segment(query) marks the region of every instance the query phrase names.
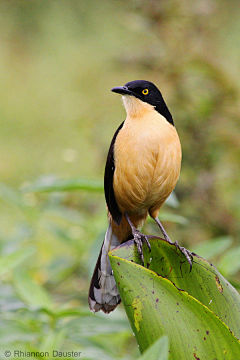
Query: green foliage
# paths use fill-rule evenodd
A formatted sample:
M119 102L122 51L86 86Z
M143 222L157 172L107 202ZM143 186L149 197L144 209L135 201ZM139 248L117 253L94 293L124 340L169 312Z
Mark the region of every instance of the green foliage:
M172 245L161 239L150 239L152 249L150 253L145 245L144 258L146 268L139 265L140 259L132 240L110 251L110 259L116 281L125 309L139 345L140 351L146 351L152 343L162 335L168 335L170 342L170 359L189 359L193 356L200 359L210 357L219 359L238 358L240 354L240 342L236 337L240 338L240 296L237 292L210 263L195 255L193 257L193 270L189 273L189 265L183 254Z
M2 348L32 350L58 348L64 350L82 350L81 359L134 359L138 357L138 349L121 305L110 317L90 314L86 304L89 281L107 225L102 178L109 142L115 130L125 116L120 100L111 94L110 89L134 79L145 79L155 82L160 88L173 116L183 147L183 162L181 174L176 190L178 201L174 195L169 200L170 207L162 209L160 216L171 238L205 256L239 289L240 278L239 265L240 204L238 168L240 159L239 136L239 24L240 4L236 1L215 0L199 2L193 0L145 1L82 0L48 1L0 1L0 43L1 49L0 60L0 159L0 284L1 288L0 307L0 358L4 357ZM148 233L160 236L155 224L149 220L144 229Z
M2 281L2 320L5 331L0 342L0 348L12 351L16 349L35 352L40 351L82 350L82 354L87 354L86 360L98 358L109 359L120 355L120 359L125 359L125 353L119 350L123 347L128 349L132 341L132 335L126 318L122 312L118 310L108 317L97 314L91 314L89 310L82 305L82 300L86 305L86 298L88 283L84 279L85 273L91 275L104 234L97 239L93 248L95 255L89 267L81 265L81 261L85 262L91 250L88 244L82 242L82 236L94 237L96 233L106 227L106 218L102 220L104 213L96 216L93 224L84 221L86 210L76 211L69 203L69 195L64 192L80 190L86 192L103 193L102 183L80 179L64 181L48 177L47 179L40 179L34 184L23 187L20 192L4 184L0 184L0 197L7 208L20 219L21 228L15 223L15 235L3 241L1 245L0 274ZM177 201L173 194L169 204L175 208ZM165 211L165 218L174 221L174 215ZM79 290L78 284L82 287L83 299L79 298ZM137 348L129 352L136 355ZM46 196L41 194L46 192L51 194ZM12 338L11 334L15 334L16 339ZM118 334L116 342L114 334ZM79 277L83 282L79 283Z

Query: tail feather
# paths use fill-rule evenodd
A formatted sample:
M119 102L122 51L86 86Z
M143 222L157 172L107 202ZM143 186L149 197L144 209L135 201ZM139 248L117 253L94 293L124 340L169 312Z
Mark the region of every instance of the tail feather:
M108 255L109 251L119 245L120 243L116 236L113 234L112 229L111 220L98 258L94 272L92 278L89 291L89 306L91 311L96 312L101 310L105 313L108 313L114 310L121 301L120 297L113 274Z

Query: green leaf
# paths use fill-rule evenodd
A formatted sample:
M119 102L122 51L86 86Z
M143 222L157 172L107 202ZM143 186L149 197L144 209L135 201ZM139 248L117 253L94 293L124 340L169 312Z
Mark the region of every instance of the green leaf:
M205 358L207 354L209 358L226 359L225 355L234 359L240 357L240 344L231 331L235 333L239 338L240 332L240 297L236 290L232 287L212 265L198 256L193 256L193 271L189 273L189 265L184 256L176 247L160 239L150 239L152 249L150 254L144 244L145 268L139 264L140 261L132 240L112 250L109 255L114 274L123 303L140 348L141 352L145 351L154 341L162 335L168 335L170 342L170 359ZM230 327L230 331L223 321Z
M95 192L99 193L103 193L103 185L102 181L99 181L87 179L57 179L54 177L45 177L40 179L34 183L22 189L23 192L53 192L72 191L81 190Z
M11 270L12 270L18 266L23 262L27 260L36 250L35 247L31 246L29 247L18 250L15 252L11 254L0 258L0 276Z
M196 255L193 256L193 267L191 272L185 257L176 247L159 238L150 239L152 252L151 250L150 254L145 244L143 249L144 251L145 266L162 276L172 281L177 287L186 291L206 306L225 322L229 328L233 331L238 338L240 338L240 296L236 289L224 278L214 266L207 261ZM134 262L141 264L137 251L132 248L133 244L130 243L131 250L124 246L118 247L119 256Z
M22 272L16 272L14 278L14 284L19 295L22 299L23 301L29 305L31 305L38 308L50 310L51 311L53 307L53 303L51 299L45 289L40 285L32 280L26 273Z
M151 345L151 347L146 350L142 356L137 359L140 360L168 360L169 356L169 341L167 336L163 336L161 337Z

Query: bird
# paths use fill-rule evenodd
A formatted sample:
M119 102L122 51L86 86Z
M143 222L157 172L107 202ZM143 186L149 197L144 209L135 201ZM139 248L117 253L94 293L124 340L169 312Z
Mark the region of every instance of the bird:
M122 99L127 115L116 131L111 142L106 162L104 178L104 191L108 212L109 224L92 277L89 292L89 307L92 312L102 311L107 314L114 310L121 300L113 274L108 255L109 251L132 237L136 245L143 263L142 245L145 241L150 251L151 249L147 236L141 233L139 229L145 221L148 215L153 218L160 229L166 241L173 244L158 218L160 209L175 187L180 173L182 154L180 141L170 112L159 89L152 82L144 80L135 80L114 88L110 91L122 95ZM189 263L191 268L191 253L183 247L179 247Z

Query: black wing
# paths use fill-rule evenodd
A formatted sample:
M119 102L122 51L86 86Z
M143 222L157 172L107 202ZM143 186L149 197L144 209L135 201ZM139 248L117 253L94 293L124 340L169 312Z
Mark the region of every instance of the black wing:
M122 217L122 213L120 212L115 198L113 186L113 178L115 169L114 156L114 147L116 138L124 123L124 121L118 128L115 133L111 142L107 158L105 169L104 181L104 185L105 197L108 208L109 211L113 218L113 219L117 225L120 225Z

